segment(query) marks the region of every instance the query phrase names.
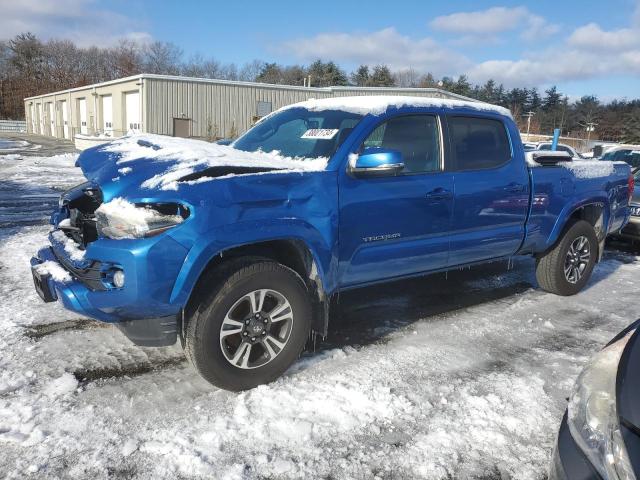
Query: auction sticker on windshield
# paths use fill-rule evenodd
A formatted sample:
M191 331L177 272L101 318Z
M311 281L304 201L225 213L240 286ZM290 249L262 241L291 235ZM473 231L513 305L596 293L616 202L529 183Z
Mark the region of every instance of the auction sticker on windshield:
M308 129L300 138L313 139L330 139L334 138L337 133L338 133L339 129Z

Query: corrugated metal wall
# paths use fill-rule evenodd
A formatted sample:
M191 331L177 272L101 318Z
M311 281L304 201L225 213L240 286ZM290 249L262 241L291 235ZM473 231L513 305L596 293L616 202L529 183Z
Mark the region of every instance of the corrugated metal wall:
M463 98L437 89L394 89L377 88L373 89L351 88L308 88L267 85L204 81L151 77L144 80L146 110L145 115L146 122L145 131L173 136L173 118L186 118L191 120L190 136L194 137L211 138L235 137L248 129L257 120L258 102L270 102L274 110L290 104L313 98L324 98L336 96L365 95L399 95L446 98Z
M187 81L151 78L145 80L144 86L146 98L146 131L168 135L173 135L173 118L191 118L191 137L232 137L247 130L254 122L258 113L258 102L270 102L273 110L311 98L323 98L333 96L330 92L314 89L293 89L265 86Z

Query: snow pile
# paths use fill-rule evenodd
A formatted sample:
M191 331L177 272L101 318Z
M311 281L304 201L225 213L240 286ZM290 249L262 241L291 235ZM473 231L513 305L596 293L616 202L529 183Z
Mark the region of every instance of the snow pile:
M71 260L76 261L80 261L84 259L86 251L80 249L77 243L72 239L67 236L62 230L57 230L53 231L51 235L53 239L61 244ZM63 226L64 219L59 226Z
M492 112L511 117L511 112L507 109L499 106L481 102L448 99L407 96L352 96L350 97L339 97L319 99L312 99L283 107L279 111L294 108L304 108L311 111L337 110L362 115L370 114L375 115L380 115L390 108L394 107L398 108L407 107L460 108L467 108L475 110Z
M118 164L126 168L126 163L138 160L145 160L151 162L169 162L166 170L143 182L142 187L151 189L176 190L180 179L195 172L212 167L236 166L241 167L252 167L273 169L274 173L283 172L300 172L325 170L328 158L309 159L284 157L275 152L247 152L235 149L230 146L220 145L198 140L177 138L148 134L139 134L114 141L103 147L102 151L119 154ZM207 181L214 178L206 178Z
M160 225L164 226L171 225L176 225L180 223L185 219L178 215L164 215L151 208L139 207L128 201L122 198L118 197L110 201L102 204L95 212L99 224L103 225L100 233L112 238L122 239L129 238L138 238L143 234L147 232L155 226Z
M66 153L48 157L30 156L25 156L18 154L0 156L0 177L5 181L29 186L29 190L43 190L47 187L64 190L80 183L86 181L80 169L74 166L79 154L73 153Z

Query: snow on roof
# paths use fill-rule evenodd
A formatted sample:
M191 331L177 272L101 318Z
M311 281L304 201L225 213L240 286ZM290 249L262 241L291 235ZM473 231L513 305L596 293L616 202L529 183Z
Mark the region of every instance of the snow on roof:
M311 99L284 107L278 111L293 108L303 108L313 111L336 110L364 115L368 114L379 115L383 113L390 107L424 107L447 108L465 108L496 113L506 116L511 117L511 112L505 108L483 102L424 97L406 96L368 95L340 97L317 99Z
M118 165L124 167L119 169L119 173L126 174L131 171L126 169L126 163L139 160L152 163L159 162L167 162L167 168L162 172L144 181L142 186L146 188L159 188L165 190L177 190L179 180L188 175L212 167L225 166L266 168L286 172L320 171L326 168L328 159L323 157L310 159L283 157L276 152L246 152L224 145L215 144L200 140L179 138L150 134L139 134L121 138L102 147L102 151L111 152L119 154Z

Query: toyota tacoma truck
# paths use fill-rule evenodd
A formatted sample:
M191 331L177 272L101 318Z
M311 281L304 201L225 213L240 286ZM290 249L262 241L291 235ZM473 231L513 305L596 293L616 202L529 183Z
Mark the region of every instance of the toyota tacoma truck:
M97 320L116 324L133 343L145 346L167 346L179 340L195 369L212 384L228 390L246 389L277 379L299 357L310 335L326 335L331 308L341 291L528 254L536 258L536 273L540 288L558 295L572 295L584 288L602 252L606 235L621 230L628 221L633 180L628 164L574 161L560 152L525 152L516 125L507 109L482 103L427 98L379 96L311 100L286 107L268 115L230 145L144 134L127 137L84 151L77 160L88 181L62 194L47 245L31 260L35 289L46 302L60 301L66 308Z

